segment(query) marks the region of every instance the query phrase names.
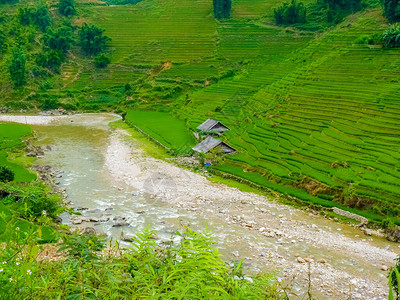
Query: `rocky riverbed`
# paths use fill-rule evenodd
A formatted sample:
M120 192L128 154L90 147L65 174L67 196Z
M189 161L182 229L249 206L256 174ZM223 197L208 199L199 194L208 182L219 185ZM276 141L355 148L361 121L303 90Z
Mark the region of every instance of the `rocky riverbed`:
M171 205L189 212L194 216L203 218L218 217L230 228L240 227L256 238L246 240L251 256L244 256L238 251L232 251L231 258L245 259L248 265L256 265L265 270L265 265L280 269L284 278L306 284L310 267L312 286L325 299L383 299L387 297L387 282L386 278L388 266L392 266L398 252L396 244L381 248L373 245L373 239L366 235L361 230L351 229L347 226L338 224L315 215L274 202L273 199L251 193L246 193L223 185L212 183L203 176L180 168L166 162L148 156L132 142L127 142L124 137L127 133L119 129L111 135L105 159L112 176L142 192L151 194L155 198L167 202ZM360 268L361 273L354 272L351 267L339 262L347 259L354 268ZM245 241L246 236L237 237L237 243ZM369 277L368 272L376 273ZM309 223L314 218L316 223ZM297 253L292 248L298 248Z
M400 252L398 246L383 239L364 234L360 229L330 221L314 214L277 203L272 198L244 192L223 185L211 183L205 176L185 170L170 163L149 157L123 130L112 130L107 127L108 122L114 118L101 114L95 115L49 117L41 116L30 118L0 115L0 119L34 124L42 145L55 144L53 151L44 151L44 158L40 159L42 169L54 163L55 169L50 172L53 179L61 183L56 185L66 189L71 205L83 215L64 216L64 222L88 231L106 232L109 236L129 241L136 230L147 224L163 232L166 238L183 223L201 231L207 223L215 234L217 244L227 261L243 259L250 272L277 270L277 274L291 289L300 299L305 295L310 277L313 296L319 299L387 299L387 269L394 264L393 260Z

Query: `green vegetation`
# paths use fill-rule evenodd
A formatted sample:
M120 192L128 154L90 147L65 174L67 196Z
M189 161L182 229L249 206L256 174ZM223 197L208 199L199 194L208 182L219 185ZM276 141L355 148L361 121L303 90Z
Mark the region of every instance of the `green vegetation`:
M399 0L381 0L384 8L384 14L386 18L387 18L389 22L394 23L400 21L400 4Z
M73 0L60 0L59 6L59 10L61 14L67 17L72 16L76 14L75 1Z
M400 23L398 23L390 26L390 28L385 31L382 38L384 45L385 48L393 48L400 47Z
M306 23L307 19L307 13L306 8L302 2L298 2L295 0L290 1L292 2L287 2L283 3L283 5L279 7L274 10L275 21L277 25L285 24L286 25L300 23Z
M24 51L22 47L21 46L18 50L14 49L12 54L13 54L11 62L9 66L9 70L11 79L13 82L15 87L19 87L24 85L26 82L26 57Z
M157 140L164 146L180 154L187 153L195 144L194 138L187 130L184 122L173 117L168 113L145 111L128 111L125 120L128 124L133 124L137 126L146 133Z
M30 172L22 166L14 161L8 160L9 153L12 151L16 151L25 144L20 139L32 133L29 126L18 124L0 124L1 139L0 142L0 166L5 167L11 170L14 175L13 179L17 182L30 182L36 179L36 175Z
M6 182L13 181L15 177L15 173L9 168L5 166L0 166L0 182Z
M104 30L99 28L94 25L89 25L84 23L79 32L80 43L81 47L85 54L90 55L96 55L105 50L106 42L110 40L107 36L103 36Z
M212 247L214 243L211 232L197 233L188 228L177 233L182 240L176 244L172 241L161 244L155 242L155 233L148 228L137 235L130 247L122 252L119 245L114 246L110 244L105 252L106 242L103 236L74 232L62 225L57 224L57 219L60 213L66 210L61 204L60 197L51 192L50 188L39 182L24 184L8 181L11 171L7 168L0 167L0 174L0 194L0 242L2 246L0 250L0 299L24 298L37 299L60 298L101 299L146 298L150 296L157 299L196 298L219 299L223 298L280 299L287 299L285 292L278 285L275 276L271 274L256 274L251 280L244 276L242 262L235 263L233 267L228 267L222 259L217 249ZM0 151L10 151L22 145L21 137L31 132L28 126L13 124L0 124L0 131L4 137ZM167 121L172 121L166 116L157 115ZM56 260L47 253L58 256Z
M22 245L10 241L0 256L1 261L6 262L1 266L0 281L0 297L5 299L18 297L39 299L76 297L82 299L92 298L101 299L146 298L150 296L156 299L175 299L179 298L192 299L243 299L287 299L285 292L280 292L274 276L269 274L260 274L253 277L251 282L244 278L242 263L235 264L234 268L228 268L221 259L218 250L212 247L213 242L209 233L201 234L188 229L178 233L182 239L182 243L163 246L157 245L154 240L155 233L147 229L137 235L130 249L122 252L114 246L106 252L99 252L104 249L105 241L100 237L93 235L61 234L62 241L60 251L64 251L65 257L55 261L38 260L37 255L40 249L32 235L25 238L26 243Z
M214 17L217 19L229 18L230 17L231 7L232 5L231 0L213 0L213 3Z
M391 219L399 223L399 124L397 114L399 107L398 71L399 49L384 47L387 41L396 42L396 35L382 35L389 27L377 2L303 0L308 22L288 28L275 25L275 11L284 6L285 1L240 0L232 2L229 18L215 20L211 1L147 0L131 5L108 6L90 1L82 0L75 4L78 15L67 19L50 10L52 19L50 35L67 22L79 27L86 22L104 30L100 35L112 38L100 56L85 57L72 41L68 51L63 51L65 59L48 45L31 43L32 38L41 36L35 25L21 25L17 16L18 10L12 5L3 5L9 12L8 20L0 25L6 28L3 55L10 63L13 49L18 49L9 37L12 23L25 28L15 33L17 40L25 42L27 81L24 89L11 90L7 64L1 67L0 86L5 95L0 103L13 109L54 108L61 106L67 109L93 111L102 110L135 111L126 119L176 153L187 153L195 143L191 132L207 118L218 119L233 130L224 134L224 140L240 151L236 155L228 156L219 167L239 178L263 183L263 187L281 191L289 196L329 206L344 206L372 215L375 220ZM168 117L166 122L156 120L153 112ZM72 29L72 37L78 42L78 30ZM111 58L111 62L105 67L105 57ZM259 176L247 178L250 172Z

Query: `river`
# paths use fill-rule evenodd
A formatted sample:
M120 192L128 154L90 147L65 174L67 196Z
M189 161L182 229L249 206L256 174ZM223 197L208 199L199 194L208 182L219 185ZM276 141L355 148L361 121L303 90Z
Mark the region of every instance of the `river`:
M62 216L65 224L80 227L92 227L99 233L105 233L111 240L131 236L149 225L156 231L161 240L178 239L173 233L188 224L195 230L203 230L207 225L216 238L216 244L227 261L242 259L250 274L260 271L271 271L277 268L279 277L288 281L295 277L292 291L302 297L306 291L308 263L303 263L299 257L311 260L312 295L320 299L385 299L387 295L387 272L382 271L382 265L393 266L393 260L400 252L397 245L380 238L366 236L357 228L328 220L322 217L276 203L258 195L240 192L234 189L210 183L201 176L164 162L147 157L134 143L123 140L124 134L109 127L108 123L120 119L114 114L86 114L63 117L44 125L32 125L37 135L37 145L55 145L54 151L47 151L44 157L37 160L37 164L54 166L64 172L59 179L60 185L66 189L67 199L75 209L88 208L81 211L83 216L97 221L103 218L104 222L84 222L78 225L73 225L68 214ZM118 219L124 218L129 226L113 227Z

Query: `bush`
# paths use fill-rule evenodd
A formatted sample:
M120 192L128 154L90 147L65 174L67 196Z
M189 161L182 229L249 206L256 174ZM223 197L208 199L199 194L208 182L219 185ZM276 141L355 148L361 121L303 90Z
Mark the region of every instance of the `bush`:
M0 182L6 182L13 181L15 176L15 173L9 168L5 166L0 166Z
M110 58L103 53L94 58L95 66L98 68L103 68L107 67L111 60L110 59Z
M382 38L383 44L385 48L391 48L400 47L400 23L396 23L396 24L391 25L389 29L388 29L383 33Z
M362 45L367 44L373 44L374 42L374 40L370 37L367 35L360 35L354 42L354 44L358 44Z
M277 25L285 24L286 25L291 24L302 23L306 23L306 8L302 2L298 2L295 0L290 1L292 2L286 2L284 3L279 7L275 9L274 10L275 21Z
M53 219L56 219L61 209L59 196L50 193L46 189L43 184L34 184L24 187L17 184L3 184L0 184L1 193L7 195L8 201L7 205L16 212L18 216L27 220L36 220L42 217L49 217Z
M41 106L40 106L42 110L46 110L57 109L60 105L60 103L55 99L45 99Z

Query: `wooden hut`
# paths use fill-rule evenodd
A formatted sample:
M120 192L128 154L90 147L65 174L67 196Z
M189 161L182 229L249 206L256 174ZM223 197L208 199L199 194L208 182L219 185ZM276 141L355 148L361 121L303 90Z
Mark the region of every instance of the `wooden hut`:
M226 126L221 123L221 122L211 119L208 119L196 128L199 130L205 132L210 132L221 133L225 131L229 131L230 129Z
M207 137L207 138L194 147L192 149L197 152L204 153L206 153L212 149L219 147L222 151L223 153L228 154L232 153L236 151L234 148L219 140L212 137Z

